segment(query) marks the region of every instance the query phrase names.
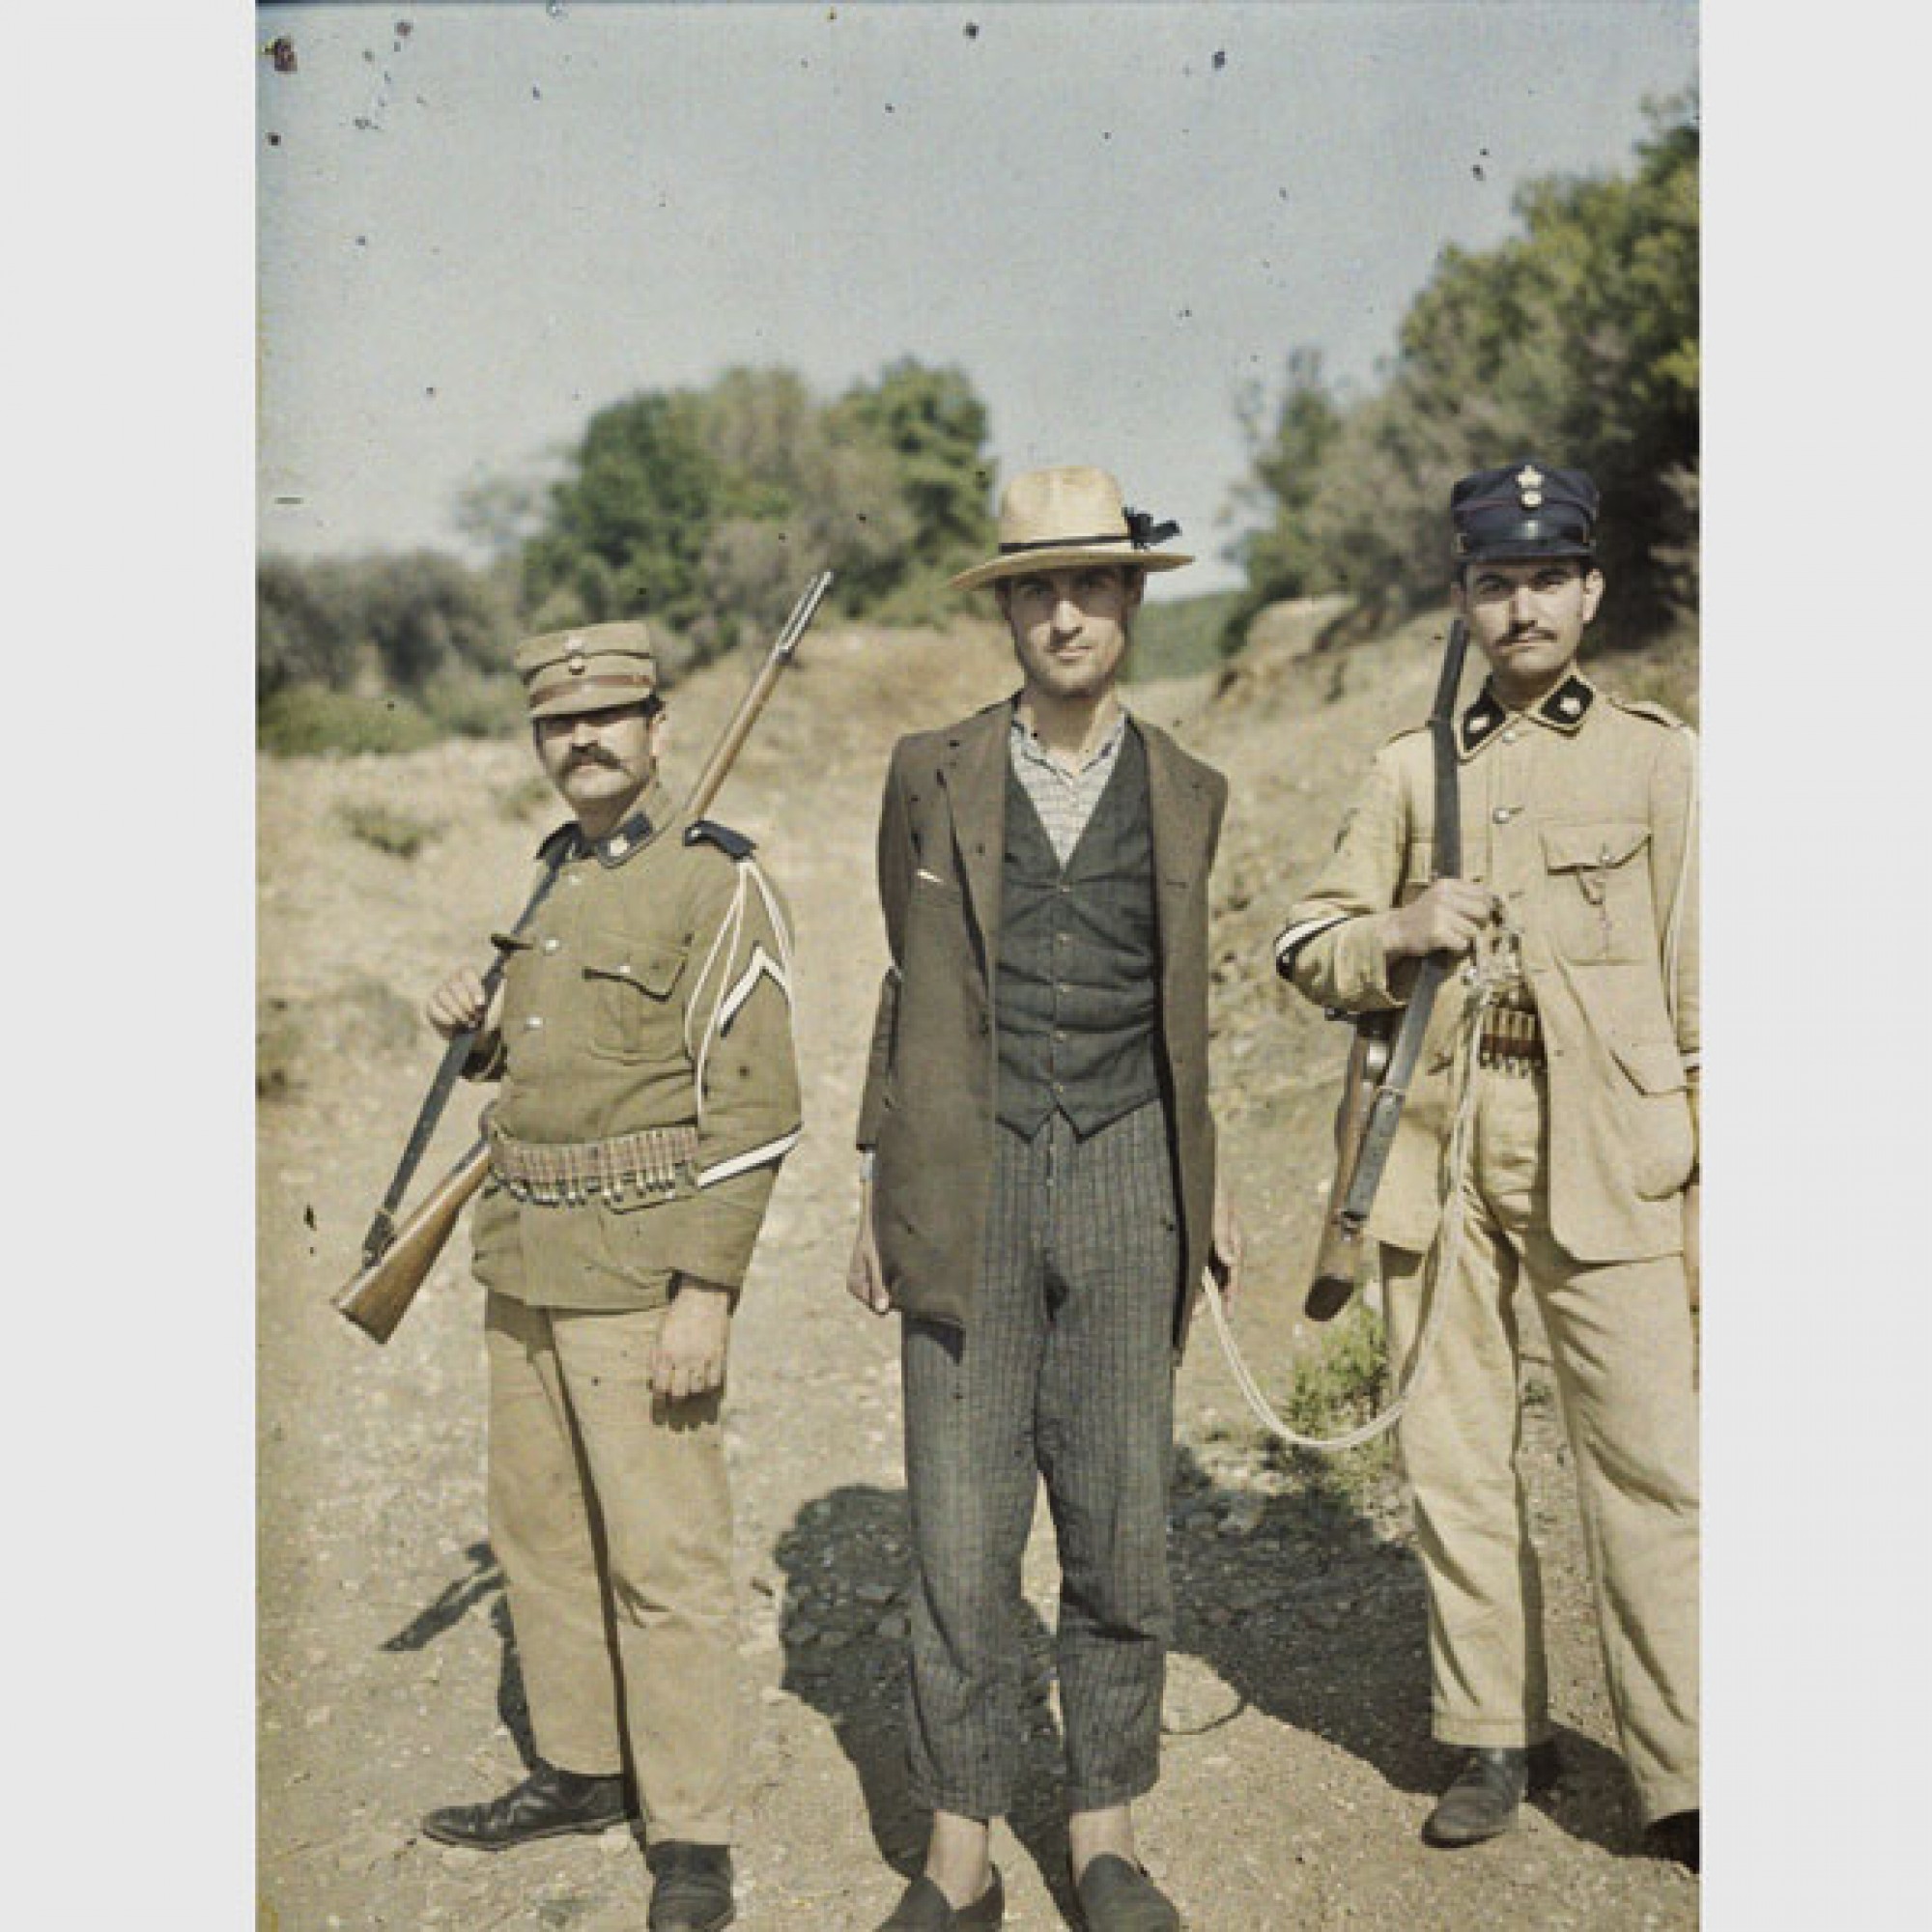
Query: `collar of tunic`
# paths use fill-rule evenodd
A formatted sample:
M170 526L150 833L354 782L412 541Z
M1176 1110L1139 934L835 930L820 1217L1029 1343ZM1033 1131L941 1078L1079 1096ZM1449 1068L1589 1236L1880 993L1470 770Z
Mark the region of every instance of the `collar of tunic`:
M576 820L567 821L551 832L539 848L539 856L549 863L566 864L593 857L607 868L621 865L651 842L665 827L671 815L668 795L660 780L653 779L635 810L611 832L599 840L588 839Z
M1459 749L1464 759L1475 754L1512 719L1530 721L1567 735L1577 732L1599 696L1594 687L1575 670L1537 703L1524 710L1513 710L1496 695L1492 680L1487 680L1478 697L1462 713L1458 732Z

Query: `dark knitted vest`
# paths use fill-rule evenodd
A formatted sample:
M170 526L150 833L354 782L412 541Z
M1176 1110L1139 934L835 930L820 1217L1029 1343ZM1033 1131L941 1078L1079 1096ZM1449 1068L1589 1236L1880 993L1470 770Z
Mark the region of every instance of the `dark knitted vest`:
M1154 1043L1158 1006L1155 913L1146 751L1137 730L1129 724L1113 773L1064 869L1023 785L1008 761L1001 927L995 1003L999 1052L998 1119L1030 1138L1058 1107L1084 1138L1159 1094Z

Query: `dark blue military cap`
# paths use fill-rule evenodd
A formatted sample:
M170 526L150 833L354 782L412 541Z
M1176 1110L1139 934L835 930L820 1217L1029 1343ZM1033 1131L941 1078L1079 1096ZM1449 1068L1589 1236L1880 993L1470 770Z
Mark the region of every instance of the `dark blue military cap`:
M1583 470L1554 469L1526 458L1511 465L1465 475L1452 487L1451 513L1455 527L1454 553L1459 563L1477 560L1507 560L1548 556L1588 558L1594 555L1594 526L1600 493Z

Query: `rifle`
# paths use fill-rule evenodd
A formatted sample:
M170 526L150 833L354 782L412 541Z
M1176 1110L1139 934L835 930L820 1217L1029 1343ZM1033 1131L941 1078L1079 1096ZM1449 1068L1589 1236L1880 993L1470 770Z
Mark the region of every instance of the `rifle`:
M1338 1164L1303 1314L1321 1322L1339 1314L1353 1294L1359 1271L1363 1237L1438 990L1453 961L1437 951L1420 961L1407 1004L1390 1043L1390 1015L1373 1012L1353 1019L1355 1029L1336 1127ZM1434 757L1433 874L1437 879L1458 876L1462 864L1459 788L1454 729L1454 707L1466 649L1466 628L1460 616L1452 624L1429 723Z
M477 1029L468 1029L452 1037L422 1107L393 1181L365 1236L361 1270L332 1297L332 1305L378 1343L387 1343L449 1238L464 1207L489 1175L488 1138L479 1137L399 1227L394 1212L474 1044ZM809 582L681 809L681 815L700 817L713 800L832 583L834 575L826 570ZM539 884L514 929L522 931L554 882L558 868L554 865ZM501 980L505 953L500 950L484 979L486 1002Z

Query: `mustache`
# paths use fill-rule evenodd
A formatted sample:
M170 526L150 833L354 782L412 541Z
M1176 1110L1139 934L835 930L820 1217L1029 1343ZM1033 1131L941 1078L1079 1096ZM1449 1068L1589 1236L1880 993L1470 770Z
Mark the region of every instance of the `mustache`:
M605 766L613 769L622 769L620 761L598 749L586 749L571 753L567 757L563 768L566 773L586 766Z

